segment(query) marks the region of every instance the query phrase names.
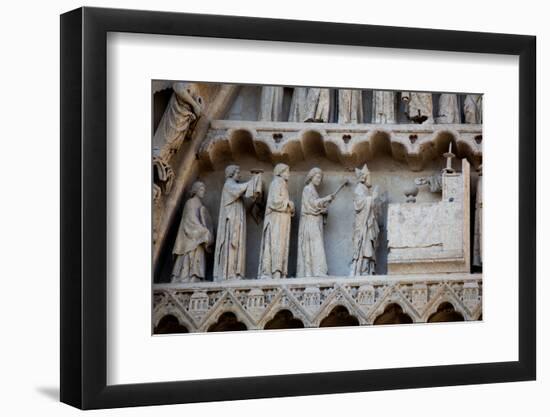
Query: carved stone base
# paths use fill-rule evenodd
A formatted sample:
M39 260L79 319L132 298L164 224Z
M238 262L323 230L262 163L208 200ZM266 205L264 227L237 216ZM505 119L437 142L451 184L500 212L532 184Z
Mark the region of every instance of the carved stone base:
M478 320L482 312L482 278L480 274L448 274L434 275L356 277L301 278L258 280L237 280L218 283L208 282L189 284L157 284L153 285L154 295L153 328L165 317L173 315L188 332L205 332L218 327L219 321L228 314L241 324L239 329L255 330L271 328L268 324L282 311L289 311L294 319L309 328L322 327L328 317L342 311L360 325L371 325L386 312L395 307L413 323L427 323L442 305L451 307L456 315L467 321Z

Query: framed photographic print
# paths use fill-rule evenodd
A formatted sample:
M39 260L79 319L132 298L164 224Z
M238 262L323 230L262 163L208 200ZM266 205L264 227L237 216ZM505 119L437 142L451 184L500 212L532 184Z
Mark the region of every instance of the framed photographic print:
M535 38L528 36L128 10L83 8L61 15L61 239L61 401L85 409L533 380L536 374L535 241Z

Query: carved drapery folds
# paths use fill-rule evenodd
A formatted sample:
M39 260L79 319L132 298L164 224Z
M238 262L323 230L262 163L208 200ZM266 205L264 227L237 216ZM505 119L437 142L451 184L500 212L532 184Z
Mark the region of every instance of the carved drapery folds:
M221 198L214 261L214 281L221 281L231 279L241 279L245 277L246 255L246 214L243 198L248 198L256 200L261 196L262 190L261 174L256 174L248 181L239 183L240 175L240 167L235 165L229 165L225 171L226 180L223 188Z
M381 200L379 196L380 192L377 186L371 191L372 185L369 171L366 163L362 169L356 169L357 183L354 190L354 200L353 202L355 214L352 239L353 241L353 255L350 272L350 276L373 275L376 273L376 252L378 245L378 239L380 231L378 220L380 213Z
M433 111L433 101L431 93L409 92L401 92L401 99L406 105L407 110L406 113L408 120L412 123L423 124L421 123L434 124Z
M198 88L195 84L189 83L175 82L172 87L174 92L155 134L154 141L154 146L158 151L159 157L168 162L173 154L177 152L181 146L182 142L188 137L196 120L200 117L203 105L202 99L198 94Z
M204 280L206 276L205 272L206 266L205 253L214 241L210 216L206 208L202 202L206 192L206 188L203 182L197 181L192 186L190 199L185 203L175 243L172 252L175 257L174 267L172 273L172 282L195 282Z
M264 223L262 233L262 239L260 245L260 257L258 275L259 278L286 278L288 274L288 261L290 241L290 236L291 218L294 214L295 209L294 204L290 199L288 188L288 181L290 174L290 168L285 164L277 164L274 169L274 176L268 192Z
M195 125L202 112L203 102L198 93L197 84L177 82L171 85L174 92L168 103L167 107L153 137L153 175L152 194L155 207L153 217L153 242L156 243L158 235L158 229L163 217L163 197L168 195L171 191L175 180L175 173L171 163L172 158L179 150L184 140L190 136Z
M171 190L174 177L173 169L170 164L173 155L177 153L185 139L190 136L193 127L201 114L203 104L202 99L198 94L198 87L194 84L189 84L180 82L176 82L172 86L174 93L171 98L153 138L154 195L157 201L162 195L168 194Z

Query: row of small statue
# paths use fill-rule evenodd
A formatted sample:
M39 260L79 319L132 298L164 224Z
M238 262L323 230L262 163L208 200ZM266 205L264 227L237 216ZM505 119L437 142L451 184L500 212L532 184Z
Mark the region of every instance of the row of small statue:
M261 93L259 117L259 121L319 122L328 122L331 104L330 89L301 87L294 88L288 118L283 113L283 107L284 87L270 86L264 86ZM445 93L439 94L438 105L438 114L433 115L433 93L415 92L399 92L400 99L405 105L405 115L411 123L424 123L428 124L436 122L443 124L458 124L462 122L462 117L458 94ZM337 123L368 123L364 116L362 90L337 89ZM397 92L374 90L372 96L372 123L381 124L397 124ZM482 120L482 96L478 94L467 94L464 98L462 109L464 113L464 122L470 124L480 124Z
M240 168L236 165L228 165L225 170L226 178L221 197L219 217L215 246L213 275L215 281L245 278L246 216L244 197L257 202L262 196L262 172L253 172L252 179L240 183ZM258 279L279 279L288 277L288 261L291 220L295 213L295 206L289 197L288 184L290 169L288 165L282 163L275 165L273 179L269 188L265 210L258 271ZM172 273L172 282L197 282L205 279L205 252L210 251L215 241L208 212L202 201L206 192L205 184L197 180L191 188L191 197L185 204L173 252L176 258ZM298 240L297 277L322 277L328 274L323 235L326 214L337 193L347 184L347 180L331 194L320 198L317 188L323 181L323 171L319 168L312 168L307 175L302 195ZM354 191L353 257L350 272L351 276L375 274L379 229L378 221L381 201L377 187L372 187L370 173L366 164L362 168L355 170L357 181Z

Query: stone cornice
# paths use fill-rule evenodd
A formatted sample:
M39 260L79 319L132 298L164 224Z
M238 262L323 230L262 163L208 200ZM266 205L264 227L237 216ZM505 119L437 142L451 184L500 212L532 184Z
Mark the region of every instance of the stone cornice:
M352 167L373 159L380 154L389 154L396 160L407 162L411 170L421 170L427 162L443 155L448 149L449 142L454 141L454 151L459 158L466 158L475 168L482 162L482 125L460 124L345 124L323 123L261 122L223 120L212 120L207 136L198 152L198 158L212 168L225 163L236 155L247 150L252 150L258 159L274 163L283 162L291 165L308 158L309 154L322 155L347 167Z

